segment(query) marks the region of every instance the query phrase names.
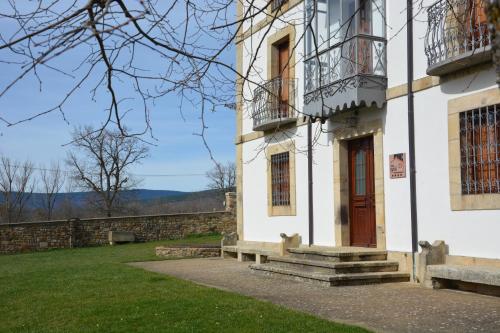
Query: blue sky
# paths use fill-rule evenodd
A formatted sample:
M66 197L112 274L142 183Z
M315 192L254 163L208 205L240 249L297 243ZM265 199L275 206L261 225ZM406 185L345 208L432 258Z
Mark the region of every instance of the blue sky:
M88 87L82 87L65 107L66 122L60 113L55 112L28 122L11 127L0 124L0 153L19 161L29 159L37 165L42 164L49 165L51 161L60 161L65 169L64 161L68 148L63 145L69 141L71 129L79 125L98 125L105 117L104 109L108 104L108 100L103 94L96 96L96 101L92 100ZM151 123L156 140L150 148L150 156L131 171L136 174L203 174L213 166L208 153L200 137L192 134L200 131L201 123L198 110L189 105L183 107L183 118L179 109L180 101L178 95L169 95L157 101L151 112ZM70 79L53 71L42 69L40 75L44 79L41 89L34 76L29 76L0 99L0 115L12 122L57 104L63 96L71 83ZM206 114L206 137L216 159L220 161L234 160L235 114L233 110L221 109L217 112ZM144 177L140 188L178 190L189 191L206 189L207 181L204 176ZM16 67L0 63L0 89L4 88L19 71ZM142 110L134 109L127 116L125 120L127 126L133 129L141 129L144 125ZM63 68L75 68L74 57L82 55L77 53L56 61L57 65ZM234 48L229 48L223 58L231 64L235 58ZM160 61L152 58L150 66L166 66ZM125 85L120 91L122 96L128 96ZM0 28L5 31L11 28L2 22ZM5 60L6 54L0 52L0 60Z

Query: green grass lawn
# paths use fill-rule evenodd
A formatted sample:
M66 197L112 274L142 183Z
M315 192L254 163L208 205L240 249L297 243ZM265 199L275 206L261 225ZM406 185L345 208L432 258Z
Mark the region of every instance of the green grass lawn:
M155 260L154 247L161 244L189 243L218 243L219 236L200 236L176 241L165 241L126 245L60 250L26 254L0 256L0 332L196 332L367 332L362 329L333 323L318 318L244 296L197 285L193 283L131 267L123 263L134 261Z

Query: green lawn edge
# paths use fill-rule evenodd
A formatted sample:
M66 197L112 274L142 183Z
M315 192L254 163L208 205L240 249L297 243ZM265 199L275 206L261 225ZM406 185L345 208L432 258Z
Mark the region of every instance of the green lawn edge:
M219 243L220 235L194 235L185 239L113 246L54 250L42 252L0 256L0 332L197 332L370 332L362 328L336 323L246 296L200 285L191 282L129 266L129 262L160 260L154 254L154 248L159 245L190 243L196 244Z

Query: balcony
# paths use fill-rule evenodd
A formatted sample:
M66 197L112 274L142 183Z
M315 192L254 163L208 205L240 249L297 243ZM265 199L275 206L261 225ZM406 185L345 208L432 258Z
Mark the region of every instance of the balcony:
M296 79L286 79L278 76L277 78L267 81L254 90L253 106L252 115L254 131L265 131L277 128L286 124L292 123L296 121L295 103L296 89Z
M455 71L491 60L491 44L492 38L490 30L488 29L487 18L484 11L483 4L483 0L440 0L428 8L428 27L425 42L425 51L428 61L427 75L444 75Z
M367 35L356 35L321 52L305 60L305 81L304 110L306 114L327 116L343 110L364 106L376 105L381 109L386 99L386 89L387 85L386 70L386 42L385 38Z

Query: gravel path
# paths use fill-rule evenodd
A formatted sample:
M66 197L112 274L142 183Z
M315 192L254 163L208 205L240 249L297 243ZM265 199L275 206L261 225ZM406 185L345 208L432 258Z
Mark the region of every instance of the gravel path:
M435 290L427 289L408 283L397 283L376 285L337 287L323 287L312 284L253 274L246 263L237 262L236 260L214 258L216 259L190 259L132 263L130 265L151 271L165 274L212 287L242 294L319 316L334 321L357 325L379 332L477 332L500 333L500 298L450 290Z

